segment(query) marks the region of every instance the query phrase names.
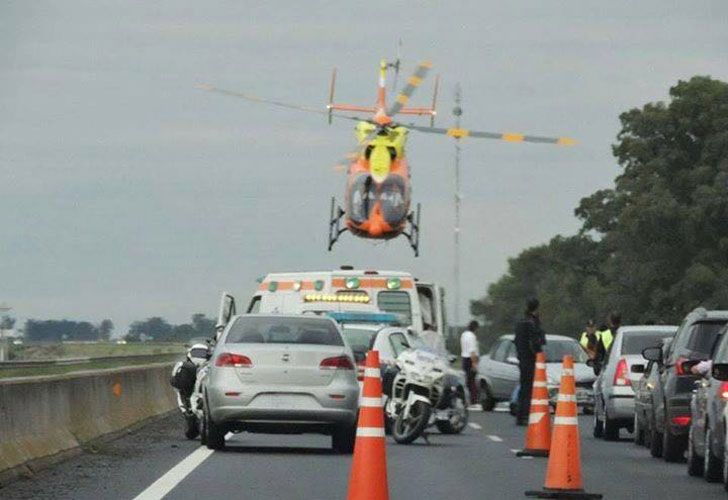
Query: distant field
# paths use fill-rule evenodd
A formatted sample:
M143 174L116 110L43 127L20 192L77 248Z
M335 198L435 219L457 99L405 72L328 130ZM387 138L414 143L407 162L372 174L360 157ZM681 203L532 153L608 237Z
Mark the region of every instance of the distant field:
M118 344L111 342L94 343L32 344L11 346L11 360L49 360L65 358L120 356L128 356L152 354L183 353L185 348L182 343L140 343Z

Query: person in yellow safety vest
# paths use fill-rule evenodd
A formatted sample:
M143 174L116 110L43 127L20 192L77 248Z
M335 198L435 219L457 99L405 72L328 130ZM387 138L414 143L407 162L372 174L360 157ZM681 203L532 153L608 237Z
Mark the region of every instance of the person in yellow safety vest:
M590 319L586 325L586 330L581 335L579 342L581 346L587 354L589 359L593 359L597 356L599 337L596 331L596 325L594 321Z

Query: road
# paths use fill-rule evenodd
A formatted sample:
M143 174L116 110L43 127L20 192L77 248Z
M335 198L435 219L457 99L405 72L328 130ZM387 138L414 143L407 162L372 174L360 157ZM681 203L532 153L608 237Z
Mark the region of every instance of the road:
M242 434L229 437L227 451L211 452L182 437L179 419L175 415L156 422L111 443L104 445L0 489L0 499L133 499L164 475L171 490L167 498L198 500L205 498L298 499L326 499L345 498L351 457L332 454L326 436L277 436ZM547 459L517 458L512 451L523 446L524 429L515 426L507 413L471 413L471 426L460 436L430 435L430 445L421 440L407 447L388 442L387 455L391 498L399 500L431 498L522 498L526 489L539 489L543 484ZM621 442L596 441L591 435L590 418L580 417L583 472L586 489L615 499L632 498L684 499L691 497L703 499L726 497L722 486L687 476L685 464L670 464L649 457L648 451L631 443L625 433ZM186 462L200 461L185 478L171 477L167 472L192 454Z

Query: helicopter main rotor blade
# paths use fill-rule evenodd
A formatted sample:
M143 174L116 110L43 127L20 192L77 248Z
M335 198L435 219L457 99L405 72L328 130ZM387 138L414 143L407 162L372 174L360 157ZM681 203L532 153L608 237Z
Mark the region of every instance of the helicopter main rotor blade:
M405 126L406 128L425 133L445 135L458 139L466 137L481 138L503 140L509 142L523 142L560 145L569 146L576 144L574 139L566 137L551 137L528 135L517 133L507 133L485 132L459 128L448 128L426 127L411 124Z
M363 121L360 118L352 116L334 113L329 113L329 111L319 109L311 107L288 103L280 101L262 98L254 95L218 88L208 84L199 84L196 88L207 91L240 98L250 101L267 104L279 107L312 113L346 119L354 121Z
M412 75L407 81L407 85L402 90L396 97L394 103L387 112L388 117L393 117L405 106L416 89L422 82L433 65L430 61L424 61L419 64Z

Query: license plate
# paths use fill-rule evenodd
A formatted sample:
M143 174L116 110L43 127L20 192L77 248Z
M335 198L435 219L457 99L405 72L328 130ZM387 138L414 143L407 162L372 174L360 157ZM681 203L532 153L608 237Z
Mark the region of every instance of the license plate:
M251 406L262 408L281 409L301 409L310 408L314 406L310 397L305 395L285 394L266 394L256 397Z

